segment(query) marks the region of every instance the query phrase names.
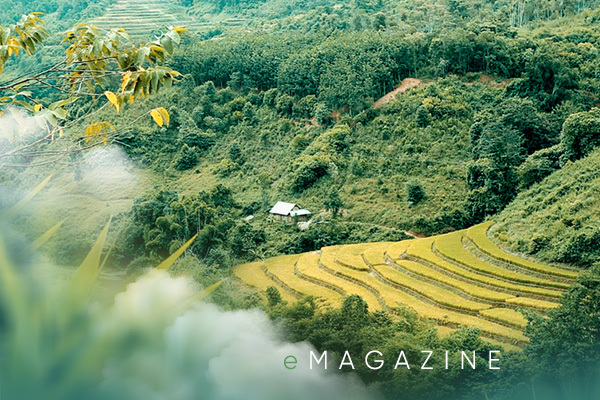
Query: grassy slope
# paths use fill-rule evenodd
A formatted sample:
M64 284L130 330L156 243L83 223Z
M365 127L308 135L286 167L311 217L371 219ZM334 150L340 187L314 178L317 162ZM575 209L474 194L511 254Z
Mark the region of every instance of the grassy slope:
M287 132L281 128L278 116L268 116L271 121L242 131L231 130L226 134L218 137L216 145L203 156L198 166L187 172L173 172L169 185L186 194L192 194L220 183L233 189L242 204L261 200L261 189L257 180L259 174L266 173L272 182L268 192L270 203L280 200L297 202L314 212L319 211L332 188L338 189L349 220L397 228L411 228L415 219L428 218L441 212L450 212L461 207L467 192L465 181L469 139L468 134L472 112L483 104L482 100L492 101L503 93L502 89L477 84L470 87L452 78L436 83L444 104L450 107L464 107L468 110L463 117L434 119L428 127L417 127L414 115L416 109L427 96L427 85L420 89L411 90L382 109L380 116L364 125L354 125L348 138L349 149L335 176L327 175L312 187L299 194L292 194L285 186L292 172L288 167L301 153L289 145L297 134L307 135L312 143L322 132L323 128L296 124ZM230 144L237 141L247 162L238 170L225 178L215 173L215 165L227 157ZM427 197L417 205L410 205L406 199L406 183L412 180L421 182ZM352 163L359 163L363 171L359 175L353 171Z
M532 254L546 261L560 261L584 264L600 261L600 249L591 242L585 259L579 260L569 258L569 250L578 245L584 245L586 241L598 234L600 227L600 169L600 151L597 150L586 158L573 163L569 163L560 170L521 194L499 215L494 218L497 222L491 231L497 240L514 251Z
M34 239L57 223L64 220L62 227L52 239L44 247L54 259L61 260L62 265L77 265L87 253L103 226L112 218L110 242L120 240L118 234L125 220L122 216L130 211L134 199L150 189L156 181L152 174L134 167L122 152L114 147L94 149L74 162L54 165L52 179L27 207L19 217L19 223L24 234ZM48 168L43 167L29 169L11 181L9 189L15 193L15 199L21 197L48 176Z

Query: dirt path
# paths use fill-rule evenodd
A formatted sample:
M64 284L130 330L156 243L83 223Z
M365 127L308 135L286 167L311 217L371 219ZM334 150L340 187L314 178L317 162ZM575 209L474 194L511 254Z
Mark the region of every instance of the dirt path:
M379 108L383 106L389 102L395 99L398 94L402 94L408 90L419 87L421 86L422 82L420 79L414 78L405 78L394 90L388 93L376 101L373 106L375 108Z

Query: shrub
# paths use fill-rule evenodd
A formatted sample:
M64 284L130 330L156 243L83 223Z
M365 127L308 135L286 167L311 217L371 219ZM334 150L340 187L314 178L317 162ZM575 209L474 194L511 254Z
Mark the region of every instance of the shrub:
M572 114L564 122L561 134L561 142L565 152L564 157L568 160L573 161L584 157L589 154L592 150L600 144L600 108L593 108L591 111Z
M180 134L182 135L181 142L191 148L195 148L202 151L210 149L215 143L215 139L213 135L194 129L185 128L180 130Z
M231 248L235 256L240 257L246 257L261 244L266 241L266 237L264 231L253 227L248 223L244 222L237 225L230 231Z
M186 144L184 144L180 152L175 161L174 168L179 171L189 170L197 165L198 161L197 149L194 147L190 147Z
M340 124L328 130L320 135L309 148L309 152L313 154L319 152L332 153L336 153L338 154L343 152L348 148L347 138L350 134L350 128L346 125Z
M283 115L287 116L291 116L292 114L294 103L294 99L292 96L285 94L281 94L277 99L275 107L278 112Z
M266 294L269 306L273 307L279 304L285 304L278 289L273 286L269 286L266 290Z
M425 192L420 183L416 182L409 182L407 185L407 200L410 204L415 205L422 201L425 197Z
M330 116L331 115L331 111L327 105L323 103L318 103L315 107L314 116L317 123L321 125L326 125L330 124L332 120Z
M589 228L582 231L579 231L567 239L559 249L559 261L567 263L575 263L588 266L597 261L600 260L600 231Z
M415 116L415 118L417 126L422 127L426 127L428 126L430 122L430 118L428 110L422 105L417 108L417 110Z
M215 167L214 172L218 175L222 177L226 177L230 175L238 168L238 165L228 158L224 159L222 159Z
M519 183L521 188L527 188L533 184L539 182L547 176L560 168L560 159L564 152L561 145L556 145L549 148L540 150L534 153L527 158L524 163L519 166L517 170L517 173L519 177Z
M310 140L308 136L308 135L303 134L299 134L294 137L290 143L290 147L293 149L297 150L299 152L303 151L310 144Z
M289 184L292 191L296 193L299 193L315 184L317 181L328 173L328 169L331 158L327 155L320 153L315 155L305 156L301 156L296 163L295 171L291 175Z
M229 150L229 159L233 162L239 165L240 165L244 164L245 160L242 153L241 149L238 143L234 142L231 146Z
M329 196L327 200L324 202L324 206L326 210L330 210L332 212L332 216L335 218L343 205L343 203L337 191L332 191Z

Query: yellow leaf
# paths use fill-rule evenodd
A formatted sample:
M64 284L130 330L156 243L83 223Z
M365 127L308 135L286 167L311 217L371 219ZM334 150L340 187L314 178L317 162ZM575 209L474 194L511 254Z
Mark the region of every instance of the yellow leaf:
M36 104L34 107L34 111L37 112L39 112L41 109L42 105L40 104Z
M170 116L167 110L163 107L159 107L157 110L159 111L164 120L166 125L169 125L170 121Z
M100 137L106 145L108 142L108 135L112 129L112 131L116 131L116 129L111 123L107 122L95 122L86 127L84 132L85 138L86 143L87 143L96 136L100 136Z
M109 91L105 91L104 93L108 100L110 104L114 106L117 110L117 112L120 112L120 105L117 97L114 92Z
M59 137L63 137L64 135L64 131L62 127L59 129Z
M161 127L165 124L164 123L163 117L161 113L158 109L154 109L150 111L150 113L155 123Z
M132 75L131 71L127 71L123 76L122 80L121 91L124 91L126 87L129 83L131 81L131 77Z
M150 46L151 50L162 53L166 52L165 51L165 49L157 45L152 45Z

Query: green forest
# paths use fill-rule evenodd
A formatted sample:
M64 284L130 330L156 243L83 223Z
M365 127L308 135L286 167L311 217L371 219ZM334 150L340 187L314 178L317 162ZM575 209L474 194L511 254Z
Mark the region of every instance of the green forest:
M522 350L503 353L502 370L467 371L371 370L361 366L352 372L382 398L433 399L592 399L600 393L600 71L600 1L541 0L431 1L419 0L180 0L165 2L138 0L43 1L0 0L0 208L7 209L52 173L52 178L22 213L3 221L2 236L16 230L28 241L47 237L40 246L48 262L70 271L84 260L105 224L110 251L104 251L104 271L133 280L167 259L173 259L172 276L189 276L201 287L221 286L208 299L226 310L262 309L291 343L308 342L320 351L329 350L340 357L347 350L363 355L374 346L395 357L400 349L419 355L419 349L450 350L457 360L459 350L472 348L483 365L489 351L499 347L481 338L479 328L462 326L445 335L408 305L394 314L374 310L358 295L345 296L341 308L323 308L313 296L290 301L273 285L264 295L233 276L237 265L288 255L319 251L326 246L410 240L463 230L486 221L494 222L487 235L505 252L581 273L560 297L560 306L543 312L524 308L526 345ZM269 212L278 201L292 203L312 213L307 223L296 215L280 222ZM10 329L7 308L0 303L0 332Z

